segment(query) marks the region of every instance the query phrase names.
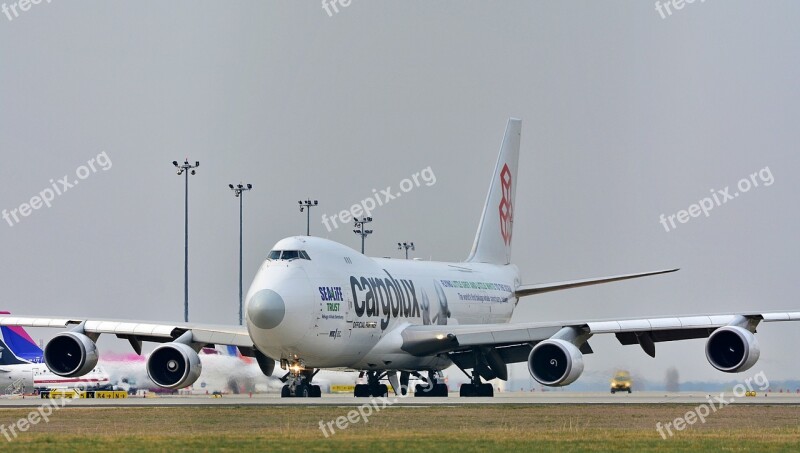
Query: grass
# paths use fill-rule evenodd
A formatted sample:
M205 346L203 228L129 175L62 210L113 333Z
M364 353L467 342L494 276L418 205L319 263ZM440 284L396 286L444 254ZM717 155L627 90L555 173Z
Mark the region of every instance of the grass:
M273 406L102 408L71 407L55 412L48 423L41 422L9 443L0 434L0 451L83 451L104 452L133 451L225 451L237 452L262 451L322 452L333 451L456 451L460 453L506 451L547 451L570 452L640 451L669 452L728 451L789 452L800 451L800 408L793 406L729 406L709 416L704 424L697 423L665 440L656 432L656 422L667 423L696 408L689 405L545 405L471 406L452 407L391 407L372 415L367 423L360 422L327 438L321 432L318 422L335 420L352 409L341 407L277 407ZM8 425L29 415L31 409L1 409L0 424Z

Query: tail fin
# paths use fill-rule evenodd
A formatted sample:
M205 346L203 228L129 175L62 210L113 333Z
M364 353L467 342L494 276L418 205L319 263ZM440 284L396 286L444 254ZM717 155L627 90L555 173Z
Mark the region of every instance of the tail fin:
M29 362L23 360L16 356L14 353L6 344L1 338L0 341L0 366L15 365L19 365L29 363Z
M521 131L521 119L509 118L488 194L472 249L467 261L496 264L509 264L510 260L516 187Z
M22 327L18 326L0 326L0 341L2 344L4 357L6 355L6 351L17 358L27 362L42 362L43 351ZM11 313L4 312L0 312L0 315L6 315ZM6 358L0 358L0 364Z

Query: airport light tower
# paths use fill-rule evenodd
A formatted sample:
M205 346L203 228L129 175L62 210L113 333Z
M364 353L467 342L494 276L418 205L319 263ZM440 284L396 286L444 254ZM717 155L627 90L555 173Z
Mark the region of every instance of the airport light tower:
M398 243L398 250L406 249L405 250L405 259L408 260L409 258L408 253L409 255L409 249L411 250L415 250L415 247L413 242L404 242L402 243Z
M355 229L352 231L356 234L361 236L361 253L364 254L365 252L365 240L367 236L373 233L373 230L369 230L365 229L365 224L370 223L373 221L372 217L365 217L360 219L358 218L354 218L354 223Z
M239 198L239 245L239 325L243 325L243 289L242 285L243 263L243 201L243 193L252 189L252 184L243 185L241 183L237 185L229 184L229 188L234 191L235 197Z
M189 306L188 297L188 185L189 175L196 175L196 168L199 167L199 161L196 161L194 165L190 164L187 158L183 164L179 164L177 161L173 161L173 165L177 168L177 175L181 176L185 174L185 268L184 291L185 289L184 312L184 321L189 322L188 315Z
M310 213L311 207L315 207L318 206L318 200L313 200L307 199L304 201L297 201L300 206L300 212L307 211L307 236L310 236Z

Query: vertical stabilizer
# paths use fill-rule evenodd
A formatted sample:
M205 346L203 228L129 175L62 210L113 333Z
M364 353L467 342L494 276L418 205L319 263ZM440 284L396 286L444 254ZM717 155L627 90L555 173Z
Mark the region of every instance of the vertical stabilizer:
M31 362L24 361L17 357L13 352L5 343L1 338L0 340L0 366L18 365L25 364Z
M3 343L0 345L3 349L0 353L9 356L13 356L26 362L42 362L43 351L30 336L23 327L17 326L0 326L0 341ZM9 313L4 311L0 311L0 315L8 315ZM7 360L14 360L12 357ZM0 357L0 362L2 362L2 357Z
M510 263L516 188L521 132L521 119L509 118L498 158L494 171L486 201L472 249L467 261L505 265Z

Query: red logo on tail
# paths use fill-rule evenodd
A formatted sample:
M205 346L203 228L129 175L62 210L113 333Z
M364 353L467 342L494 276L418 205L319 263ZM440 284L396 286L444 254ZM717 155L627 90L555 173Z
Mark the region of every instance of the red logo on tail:
M511 192L512 186L512 176L507 164L505 164L500 174L502 190L502 198L499 207L500 227L502 236L506 245L510 247L512 234L513 214L513 209Z

